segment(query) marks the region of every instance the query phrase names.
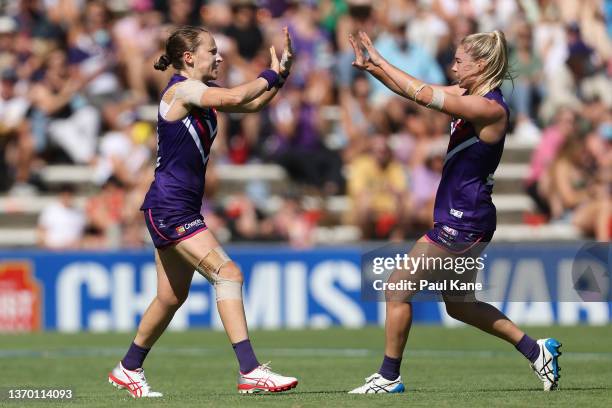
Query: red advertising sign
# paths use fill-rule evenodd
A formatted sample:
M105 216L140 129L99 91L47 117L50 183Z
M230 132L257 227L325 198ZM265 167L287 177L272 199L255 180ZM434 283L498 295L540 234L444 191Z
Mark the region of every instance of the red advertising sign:
M7 262L0 262L0 332L29 332L41 329L41 307L42 299L40 286L35 280L31 264L23 261L11 261Z

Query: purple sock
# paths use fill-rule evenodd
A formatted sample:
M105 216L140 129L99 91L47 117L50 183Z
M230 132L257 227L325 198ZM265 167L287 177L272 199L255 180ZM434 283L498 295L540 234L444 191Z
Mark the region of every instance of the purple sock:
M123 367L129 370L134 370L142 367L144 361L150 349L145 348L138 346L133 341L122 361Z
M392 358L385 355L381 366L378 372L381 376L390 381L392 381L396 379L400 376L400 372L401 358Z
M231 345L234 350L240 366L240 372L244 374L248 373L252 371L260 365L256 357L249 339L247 339Z
M525 334L517 344L515 347L520 352L531 362L534 363L538 358L540 353L540 349L536 341Z

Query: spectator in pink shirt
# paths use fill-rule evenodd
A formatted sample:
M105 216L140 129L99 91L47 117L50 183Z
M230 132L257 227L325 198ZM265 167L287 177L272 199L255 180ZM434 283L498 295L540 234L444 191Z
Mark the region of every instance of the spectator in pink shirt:
M537 147L532 154L529 172L526 182L526 192L534 201L538 208L538 210L548 217L552 214L548 204L550 192L550 182L546 174L549 167L557 155L560 148L568 137L576 133L577 129L577 122L576 113L568 107L559 109L552 124L544 130L541 140Z

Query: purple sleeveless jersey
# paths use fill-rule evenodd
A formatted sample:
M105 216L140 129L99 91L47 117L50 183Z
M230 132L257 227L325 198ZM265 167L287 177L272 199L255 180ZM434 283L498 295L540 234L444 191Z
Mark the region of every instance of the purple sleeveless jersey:
M207 228L200 213L204 191L206 170L212 144L217 133L217 115L214 108L197 108L193 107L184 119L173 121L166 121L158 112L158 147L155 177L141 207L144 212L145 221L156 248L162 248L190 237ZM162 93L162 97L169 87L187 78L175 73ZM167 103L160 101L160 111L169 109Z
M214 108L197 108L193 107L184 119L175 121L166 121L158 112L158 148L155 172L155 178L144 200L141 210L154 209L161 209L179 213L199 213L201 208L205 182L205 174L212 144L217 133L217 115ZM171 86L188 78L174 74L162 94Z
M442 178L437 191L434 210L434 222L464 231L482 232L496 230L496 210L491 197L494 182L493 175L501 159L505 140L505 134L497 144L488 144L480 140L472 124L462 119L454 119L451 124L451 134L442 174ZM502 105L509 116L509 110L500 90L496 89L483 96Z

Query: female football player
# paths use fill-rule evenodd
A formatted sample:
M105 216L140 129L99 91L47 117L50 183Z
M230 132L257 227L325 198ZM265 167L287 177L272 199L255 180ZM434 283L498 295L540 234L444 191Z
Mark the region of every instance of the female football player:
M243 275L208 229L200 212L204 190L205 175L212 144L217 133L217 112L256 112L266 105L276 94L289 73L293 57L288 30L284 28L285 46L279 63L274 47L270 47L271 67L261 72L255 80L233 88L222 88L211 82L217 78L219 66L223 61L212 35L204 28L187 26L176 29L167 40L165 51L154 67L162 71L172 66L176 71L162 93L158 115L158 147L155 177L141 207L148 228L154 243L157 272L157 294L142 317L135 338L125 356L109 374L109 382L120 388L125 388L135 397L161 397L161 393L153 391L147 382L142 368L145 357L170 322L174 314L187 298L194 271L203 275L214 286L218 311L239 363L238 390L242 393L285 391L295 387L298 380L272 372L267 364L260 364L250 343L242 298Z
M425 234L410 251L409 257L420 257L423 251L429 257L445 258L467 253L473 257L477 256L491 239L496 227L496 210L491 199L493 176L502 155L508 124L509 111L499 88L505 78L509 77L506 39L501 31L468 35L462 40L456 51L452 69L457 78L457 84L452 86L436 86L425 83L393 66L378 53L367 34L359 32L359 45L351 35L349 40L355 51L354 66L369 73L396 93L420 105L446 113L453 118L450 139L434 209L434 227ZM464 293L461 301L455 301L454 294L442 291L442 295L450 316L500 338L512 344L529 360L532 367L543 383L544 390L552 390L557 387L560 369L558 363L560 343L552 338L536 340L529 337L495 307L476 300L474 293ZM405 390L400 375L400 365L412 320L412 306L409 299L415 292L392 293L386 291L385 355L379 371L367 378L365 383L350 393L397 393ZM421 269L413 276L425 278L427 271ZM388 278L391 282L398 279L399 274L397 270ZM368 57L364 57L363 48L367 51Z

